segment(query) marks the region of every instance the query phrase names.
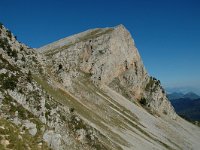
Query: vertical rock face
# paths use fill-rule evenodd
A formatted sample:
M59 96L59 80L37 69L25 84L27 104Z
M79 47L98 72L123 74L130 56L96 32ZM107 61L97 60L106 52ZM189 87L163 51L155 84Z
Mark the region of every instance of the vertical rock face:
M129 32L122 24L118 26L113 28L109 28L89 30L85 32L58 41L38 49L39 52L41 52L47 56L48 64L51 68L52 73L60 79L66 87L70 87L70 80L75 77L79 76L80 72L85 72L83 73L89 74L90 78L96 86L102 87L105 85L109 86L118 92L125 96L130 100L134 102L140 102L148 109L154 112L167 114L174 119L176 115L173 108L167 98L164 90L161 86L159 81L149 76L146 71L134 42Z

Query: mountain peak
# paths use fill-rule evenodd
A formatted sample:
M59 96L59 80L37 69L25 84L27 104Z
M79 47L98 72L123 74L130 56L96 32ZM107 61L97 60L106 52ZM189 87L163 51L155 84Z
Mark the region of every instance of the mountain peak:
M200 98L200 96L193 92L189 92L185 94L184 93L184 98L195 99L196 99Z
M200 96L193 92L189 92L185 94L184 94L180 92L174 92L170 94L168 94L168 98L171 100L179 99L183 98L187 99L191 99L192 100L200 98Z
M125 26L122 24L120 24L116 26L115 25L114 29L118 29L119 28L127 30Z
M76 77L80 70L85 73L90 75L90 80L97 86L109 86L114 89L120 85L121 89L120 90L126 91L131 101L135 101L140 103L141 99L145 99L146 103L150 110L162 113L164 112L170 116L176 116L173 108L168 101L165 93L158 80L149 76L148 75L142 61L138 51L135 45L132 37L128 30L122 25L119 25L113 28L99 28L90 30L59 40L55 42L42 47L37 50L43 54L47 57L48 64L51 68L52 72L55 76L60 76L62 75L61 79L63 82L64 86L68 87L72 86L66 81L72 76ZM156 97L151 94L152 90L157 93L160 97ZM57 72L59 69L58 65L62 66L62 71L59 72L59 75ZM116 86L116 80L119 81Z
M19 148L19 144L6 136L18 133L22 133L29 136L21 136L25 143L22 148L29 149L47 149L49 147L54 150L71 149L81 149L85 150L92 149L114 150L128 149L126 150L139 149L149 150L158 149L193 149L199 146L199 128L195 127L179 117L176 113L168 100L159 80L154 77L149 76L143 64L139 53L129 32L123 25L112 28L98 28L90 30L68 37L47 45L36 50L30 48L20 43L5 30L0 28L0 124L2 132L6 135L0 135L1 141L0 146L6 149L11 147L15 149ZM13 124L16 124L15 133L11 133ZM25 140L24 137L31 137L35 140ZM6 123L9 128L9 133L7 132ZM184 142L189 140L189 144ZM33 143L30 141L39 141ZM9 145L1 143L10 143Z

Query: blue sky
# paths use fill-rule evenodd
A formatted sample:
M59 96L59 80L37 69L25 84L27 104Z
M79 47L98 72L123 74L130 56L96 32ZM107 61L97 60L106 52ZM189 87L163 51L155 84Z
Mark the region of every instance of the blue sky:
M182 88L188 87L192 89L196 88L200 89L200 21L200 0L142 0L138 1L132 0L103 0L99 1L95 0L16 0L0 0L0 21L16 35L20 41L32 47L39 47L46 44L67 36L92 28L101 27L111 27L120 24L124 24L131 33L135 41L147 70L148 70L149 74L161 80L162 84L166 87L178 87Z

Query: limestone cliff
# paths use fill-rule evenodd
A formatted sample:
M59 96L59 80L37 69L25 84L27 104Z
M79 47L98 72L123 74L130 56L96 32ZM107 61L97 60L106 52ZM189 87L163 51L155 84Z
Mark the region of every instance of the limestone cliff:
M73 77L77 77L80 72L81 71L88 74L95 85L103 87L103 85L108 85L115 90L128 97L131 101L136 102L145 101L145 107L151 111L159 113L164 113L173 118L177 117L174 110L167 98L164 90L156 79L149 76L146 71L134 42L130 34L127 30L122 24L118 26L113 28L97 29L87 31L58 41L38 49L39 52L41 52L47 56L48 65L51 67L52 72L57 76L62 79L64 86L69 86L69 81Z

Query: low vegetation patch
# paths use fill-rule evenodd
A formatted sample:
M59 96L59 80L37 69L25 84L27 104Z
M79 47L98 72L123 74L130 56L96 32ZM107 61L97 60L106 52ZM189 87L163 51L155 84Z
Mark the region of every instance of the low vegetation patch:
M19 127L12 123L7 120L0 118L0 149L3 150L9 149L18 150L25 150L29 149L38 150L49 150L49 147L48 149L47 144L41 141L42 143L43 144L39 145L38 144L34 137L31 136L28 132L29 131L25 131L25 133L22 133Z
M147 105L147 101L146 98L141 98L139 102L140 102L141 105L146 106Z
M0 78L1 82L0 80L0 85L2 85L2 88L8 90L6 89L14 90L16 88L18 81L18 77L14 75L11 75L9 78L9 73L8 72L6 73L0 74Z
M159 85L160 87L160 80L158 80L154 77L150 77L149 81L146 86L145 89L147 91L151 92L155 92L157 89Z

